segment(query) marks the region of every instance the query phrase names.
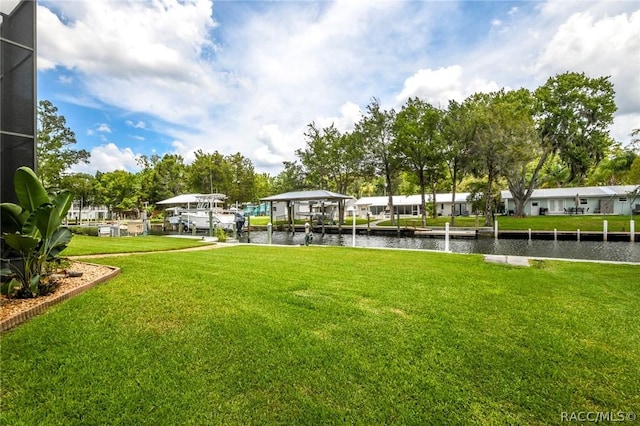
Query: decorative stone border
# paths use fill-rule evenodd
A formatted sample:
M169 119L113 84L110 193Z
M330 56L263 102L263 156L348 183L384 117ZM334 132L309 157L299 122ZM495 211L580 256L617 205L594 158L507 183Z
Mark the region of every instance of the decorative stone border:
M113 270L108 274L100 277L93 281L75 288L72 290L56 297L43 302L24 311L0 321L0 333L7 331L46 311L51 306L55 305L78 295L89 289L94 287L98 284L107 281L116 276L121 272L120 268L104 265L95 265L98 266L105 266Z

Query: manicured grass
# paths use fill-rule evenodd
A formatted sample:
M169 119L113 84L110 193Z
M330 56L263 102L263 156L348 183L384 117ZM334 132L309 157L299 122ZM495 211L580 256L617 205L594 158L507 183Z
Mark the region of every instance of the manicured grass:
M501 230L526 230L530 228L534 230L545 230L574 231L578 229L582 231L603 231L604 215L555 215L553 216L533 216L522 218L510 216L496 216ZM608 232L628 232L630 228L630 216L617 216L607 215L608 227ZM476 227L476 217L470 217L455 217L455 227ZM450 217L427 218L427 226L434 227L444 227L446 223L451 221ZM416 227L423 227L420 217L413 218L401 218L401 226ZM478 217L478 226L484 227L484 217ZM388 220L377 224L381 226L391 226L391 222ZM640 219L635 216L636 228L640 228Z
M209 251L152 254L94 260L123 268L120 276L54 308L1 337L2 405L0 424L403 424L559 424L562 411L640 411L640 323L638 319L640 266L541 262L528 269L484 263L481 256L329 247L261 247L244 245Z
M80 235L74 235L68 247L62 252L62 256L71 256L93 254L127 253L153 251L163 251L194 247L199 247L206 243L196 239L153 236L119 237L115 238L107 237L96 237Z

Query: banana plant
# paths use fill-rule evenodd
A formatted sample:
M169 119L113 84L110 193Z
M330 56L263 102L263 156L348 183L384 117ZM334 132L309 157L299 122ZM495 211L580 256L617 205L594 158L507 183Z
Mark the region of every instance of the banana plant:
M62 222L71 206L73 194L67 190L54 195L49 195L35 173L29 167L19 167L15 173L14 186L18 203L0 203L0 215L2 226L2 238L11 249L20 255L21 262L13 262L9 259L1 259L10 267L0 270L4 282L1 288L2 292L11 296L26 297L36 297L47 288L43 281L45 262L55 259L71 240L72 234L66 227L62 227Z

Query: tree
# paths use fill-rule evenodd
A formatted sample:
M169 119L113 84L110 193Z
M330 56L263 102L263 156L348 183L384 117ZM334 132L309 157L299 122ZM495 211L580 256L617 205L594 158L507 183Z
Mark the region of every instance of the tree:
M195 160L187 169L187 177L190 189L195 192L200 193L221 193L228 194L231 188L233 176L232 169L224 156L217 151L211 154L204 153L201 149L195 152Z
M410 98L398 113L393 127L395 136L394 150L404 165L416 175L421 193L421 212L423 226L426 226L426 187L428 182L432 191L433 199L433 213L436 213L436 193L438 184L445 174L445 147L439 130L443 113L431 105L417 98Z
M43 100L38 103L37 114L37 174L46 188L59 188L61 176L72 166L81 162L87 163L90 156L89 152L85 150L75 150L70 148L76 141L74 132L67 127L65 117L58 114L58 109L49 100Z
M546 83L535 91L535 117L543 152L531 178L534 186L538 172L548 157L557 154L563 163L569 167L569 182L573 182L583 177L591 167L602 159L611 142L608 132L608 127L613 121L613 115L617 108L614 101L615 93L613 86L608 77L590 78L583 73L566 72L548 79Z
M394 134L393 129L396 114L394 110L382 110L378 98L373 98L371 102L367 107L366 115L357 123L356 130L364 139L365 145L369 152L368 160L373 168L385 178L385 191L388 198L388 206L391 217L391 223L395 224L393 202L393 183L401 167L401 163L396 153L393 149Z
M81 225L83 207L92 203L94 196L94 189L96 181L94 177L88 174L82 173L74 173L62 177L60 185L62 189L70 191L74 196L74 200L79 201L79 213L78 217Z
M186 167L182 156L175 154L166 154L154 164L153 169L151 187L149 188L148 203L155 204L160 201L182 194L187 190L186 175Z
M275 193L283 193L307 189L305 181L305 175L303 166L296 161L292 162L284 161L283 163L284 169L275 177L273 187Z
M472 103L469 99L461 103L451 100L442 120L441 133L446 148L445 159L451 181L452 208L455 208L456 195L459 182L463 177L469 166L469 147L475 135L477 124L472 113ZM455 226L455 213L452 211L451 226Z
M253 164L249 158L245 157L240 152L225 158L231 170L232 176L232 183L227 194L229 203L241 203L251 202L256 200L255 173Z
M590 174L586 180L589 185L615 185L632 184L638 182L629 179L629 174L631 167L638 155L630 149L621 147L619 143L614 143L608 154L598 164Z
M139 217L140 207L140 191L141 187L139 175L123 170L115 170L115 171L104 173L98 172L96 175L96 201L100 204L106 205L110 212L120 214L120 215L133 212L136 217Z
M470 162L470 169L476 178L486 177L486 184L483 198L485 202L484 208L485 226L491 226L493 222L493 202L494 184L500 173L503 160L501 153L504 151L506 118L500 114L500 105L496 100L501 94L495 92L491 94L474 94L471 100L474 104L474 119L478 125L469 146Z
M493 113L500 122L501 128L496 127L497 137L501 138L500 145L503 149L501 153L501 174L506 178L508 187L514 199L515 210L514 214L519 217L524 217L524 205L533 192L531 163L542 155L542 151L539 139L535 129L532 112L532 95L527 89L520 89L515 91L500 92L495 100L496 104L493 109ZM539 173L539 169L533 171Z
M362 174L365 153L362 142L361 135L357 133L341 133L332 125L319 130L314 123L310 123L305 134L307 141L306 149L297 149L296 153L305 169L307 182L316 185L320 188L342 193L350 192L350 189L355 191L354 183Z

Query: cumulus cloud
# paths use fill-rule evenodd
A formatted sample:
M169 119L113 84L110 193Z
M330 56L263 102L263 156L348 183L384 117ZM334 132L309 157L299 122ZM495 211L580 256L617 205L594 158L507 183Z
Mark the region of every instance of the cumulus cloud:
M610 75L612 80L616 84L617 102L621 115L640 110L640 30L640 10L630 14L625 13L613 16L596 17L590 12L572 14L566 22L559 26L553 37L537 59L536 68L542 75L551 75L569 70L583 71L593 77Z
M463 71L462 65L453 65L448 67L435 70L429 69L421 69L415 74L405 80L403 90L396 97L396 101L398 105L403 104L408 99L412 97L418 97L428 102L437 107L447 107L449 100L461 101L470 95L477 92L489 92L498 90L501 88L495 81L491 81L478 77L468 77Z
M107 144L94 147L90 152L90 164L77 164L72 167L72 172L94 174L96 170L104 172L108 172L116 170L126 170L132 172L140 171L140 166L136 163L136 159L141 154L135 154L131 148L120 148L113 143L107 143Z

